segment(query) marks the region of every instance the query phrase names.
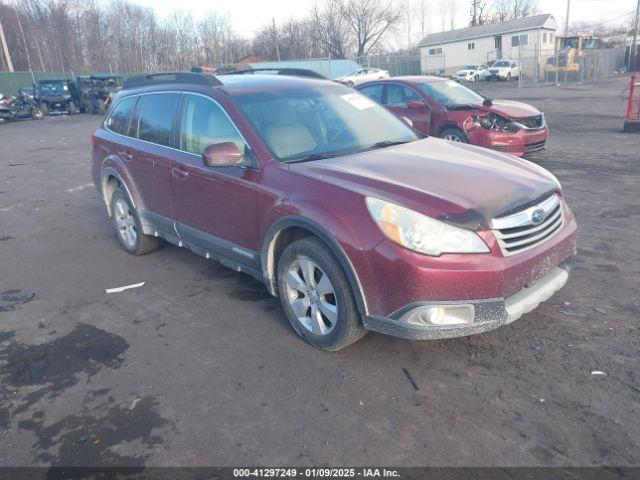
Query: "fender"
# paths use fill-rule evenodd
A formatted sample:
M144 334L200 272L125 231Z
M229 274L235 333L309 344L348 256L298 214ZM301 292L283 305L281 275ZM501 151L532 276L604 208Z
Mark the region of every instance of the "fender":
M141 208L138 207L139 204L134 197L129 187L128 183L133 183L124 180L125 177L118 172L113 166L106 166L101 169L100 174L100 193L106 206L109 216L111 216L110 206L106 198L106 194L105 190L108 176L114 176L124 188L133 206L140 214Z
M296 215L291 215L279 219L269 228L265 235L261 255L261 262L264 281L270 293L275 296L277 295L275 268L274 248L279 234L286 229L292 227L300 227L318 236L332 252L338 260L346 275L354 295L359 313L363 316L368 315L367 304L359 278L349 258L334 237L321 226L308 218Z

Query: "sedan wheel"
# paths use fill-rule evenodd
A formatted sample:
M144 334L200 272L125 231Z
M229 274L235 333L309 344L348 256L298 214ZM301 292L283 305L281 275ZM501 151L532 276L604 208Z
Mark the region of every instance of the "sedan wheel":
M328 335L336 325L338 316L338 309L335 291L330 279L322 269L309 258L303 257L293 263L288 270L285 277L286 289L286 297L295 315L304 328L315 335Z

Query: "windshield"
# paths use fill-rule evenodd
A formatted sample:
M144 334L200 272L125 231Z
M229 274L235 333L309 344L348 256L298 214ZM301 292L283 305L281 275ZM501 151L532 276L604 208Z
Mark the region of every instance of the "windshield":
M507 61L499 61L494 64L494 67L509 67L511 64L511 62Z
M316 85L284 90L251 93L235 96L233 100L274 155L281 161L289 161L341 155L369 149L387 146L391 143L410 142L418 139L417 135L398 118L365 96L349 88L331 84L321 86Z
M418 86L429 98L438 103L446 106L482 103L484 98L472 90L454 81L433 81L435 82L417 84Z
M462 69L465 70L476 70L478 69L478 65L467 65Z
M40 88L43 94L54 95L59 95L63 94L68 91L68 87L66 82L60 81L53 81L49 82L40 82Z

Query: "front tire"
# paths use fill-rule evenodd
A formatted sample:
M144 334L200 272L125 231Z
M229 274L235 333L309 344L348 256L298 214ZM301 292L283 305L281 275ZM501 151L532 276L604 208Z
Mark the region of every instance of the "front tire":
M455 127L448 127L443 130L440 134L440 138L453 142L460 143L468 143L468 138L465 133L461 130Z
M122 247L128 252L136 256L150 253L156 250L159 246L160 242L158 238L143 234L142 228L138 214L125 191L119 188L112 195L110 205L113 224L117 234L118 239Z
M337 351L354 343L363 337L367 332L363 327L350 284L340 264L334 255L320 240L313 237L306 237L292 243L284 249L278 260L277 271L277 281L279 297L288 320L298 335L317 348L329 351Z
M44 118L44 117L43 113L39 107L34 107L32 110L32 119L36 120L40 120Z

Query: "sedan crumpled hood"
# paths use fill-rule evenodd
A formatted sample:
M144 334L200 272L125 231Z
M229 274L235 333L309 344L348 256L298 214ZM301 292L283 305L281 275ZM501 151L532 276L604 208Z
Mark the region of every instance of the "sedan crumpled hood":
M453 224L473 229L488 229L492 218L523 207L555 191L560 191L560 186L554 176L539 166L518 158L466 144L454 143L430 137L412 143L335 158L289 165L291 170L362 194L390 201Z
M489 110L492 112L507 118L513 119L530 117L542 114L538 109L530 105L521 102L506 100L493 100L492 105Z

